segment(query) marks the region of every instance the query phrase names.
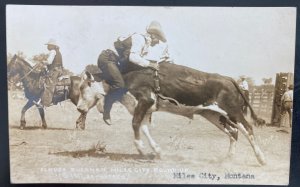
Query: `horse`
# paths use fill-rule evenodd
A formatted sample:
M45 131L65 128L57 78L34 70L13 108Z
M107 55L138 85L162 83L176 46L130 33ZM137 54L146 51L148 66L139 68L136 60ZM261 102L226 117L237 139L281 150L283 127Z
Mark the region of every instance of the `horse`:
M43 84L41 86L41 81L45 76L43 72L36 69L37 66L33 67L24 59L16 55L14 55L10 61L7 66L7 75L8 81L14 80L14 82L21 81L23 84L25 96L28 100L22 109L21 114L20 125L20 129L24 129L26 124L25 115L26 111L38 102L40 99L44 90ZM70 99L72 103L76 106L78 102L79 96L79 86L81 79L79 76L69 76L69 84L65 85L68 89L68 91L64 91L65 95L56 99L56 102L60 102L65 100ZM76 122L76 129L85 129L85 122L87 113L79 111L80 115ZM42 126L45 130L47 128L47 124L45 118L45 113L44 108L38 107L38 109L42 122Z

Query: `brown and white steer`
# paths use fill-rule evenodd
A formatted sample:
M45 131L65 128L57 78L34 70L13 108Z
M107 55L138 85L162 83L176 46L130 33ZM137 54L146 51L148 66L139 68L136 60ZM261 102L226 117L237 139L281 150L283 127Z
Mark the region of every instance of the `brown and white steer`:
M147 126L152 112L159 111L165 111L192 118L193 114L199 114L208 120L218 128L228 135L230 140L229 156L233 155L235 151L236 142L238 138L238 129L248 140L253 149L259 163L263 165L266 164L264 155L257 144L254 135L252 126L246 121L243 115L242 108L245 98L235 81L230 78L216 74L212 74L199 71L183 66L167 63L160 63L159 69L160 93L164 97L175 99L181 104L174 104L168 100L164 100L154 94L155 84L153 79L154 73L152 69L147 69L126 73L123 77L129 91L121 101L128 110L133 116L132 124L135 137L134 143L138 151L143 155L144 144L140 136L140 127L147 138L154 151L159 155L161 152L159 145L154 141L150 134ZM104 98L103 94L99 93L93 84L100 84L93 82L92 74L86 73L86 75L82 80L80 87L80 98L77 107L79 111L86 111L98 102L103 102ZM251 112L251 116L256 122L260 122L249 103L247 102Z

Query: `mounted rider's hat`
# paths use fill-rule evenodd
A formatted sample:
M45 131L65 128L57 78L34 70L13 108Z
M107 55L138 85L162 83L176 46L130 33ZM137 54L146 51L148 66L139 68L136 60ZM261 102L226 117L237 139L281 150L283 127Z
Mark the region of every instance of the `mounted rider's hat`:
M156 21L152 21L148 27L146 28L148 29L146 29L149 34L154 34L159 37L158 38L158 39L164 42L166 42L167 41L165 35L162 30L160 23Z
M54 39L50 39L45 45L51 45L58 46L56 41Z
M246 77L247 76L243 75L239 78L244 79L246 79Z

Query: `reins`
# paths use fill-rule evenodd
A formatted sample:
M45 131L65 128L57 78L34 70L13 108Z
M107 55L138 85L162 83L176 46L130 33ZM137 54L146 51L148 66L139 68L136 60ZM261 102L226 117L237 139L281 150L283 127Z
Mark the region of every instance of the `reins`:
M25 75L20 78L15 82L13 81L8 81L11 83L16 83L24 79L25 78L35 70L38 66L36 66L32 68L30 67L31 70L25 74ZM18 63L16 61L13 63ZM19 58L18 56L17 58Z

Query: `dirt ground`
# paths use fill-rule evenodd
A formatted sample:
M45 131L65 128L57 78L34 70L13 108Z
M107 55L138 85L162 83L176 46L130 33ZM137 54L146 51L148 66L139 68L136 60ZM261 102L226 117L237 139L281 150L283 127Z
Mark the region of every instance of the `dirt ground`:
M79 115L74 105L67 101L59 105L50 107L45 110L48 129L42 129L39 114L37 108L31 108L26 115L27 124L25 130L19 130L21 110L27 100L14 96L22 93L9 94L9 127L11 179L13 183L45 183L49 182L54 183L158 183L231 184L257 184L284 185L288 184L289 174L290 146L290 134L276 132L277 128L271 127L254 128L257 141L267 160L267 165L260 166L249 143L240 132L235 156L230 159L226 157L229 146L229 138L206 120L199 116L189 123L188 119L170 114L158 112L153 115L154 126L150 126L150 131L154 139L161 146L163 153L161 158L154 158L152 151L144 137L144 141L148 155L140 156L135 148L133 141L133 131L131 125L131 117L124 107L119 104L115 104L112 113L114 125L108 127L102 120L102 115L97 112L95 108L91 110L87 117L85 131L75 130L75 122ZM95 150L95 146L99 143L106 145L105 150ZM227 178L238 173L245 178Z

